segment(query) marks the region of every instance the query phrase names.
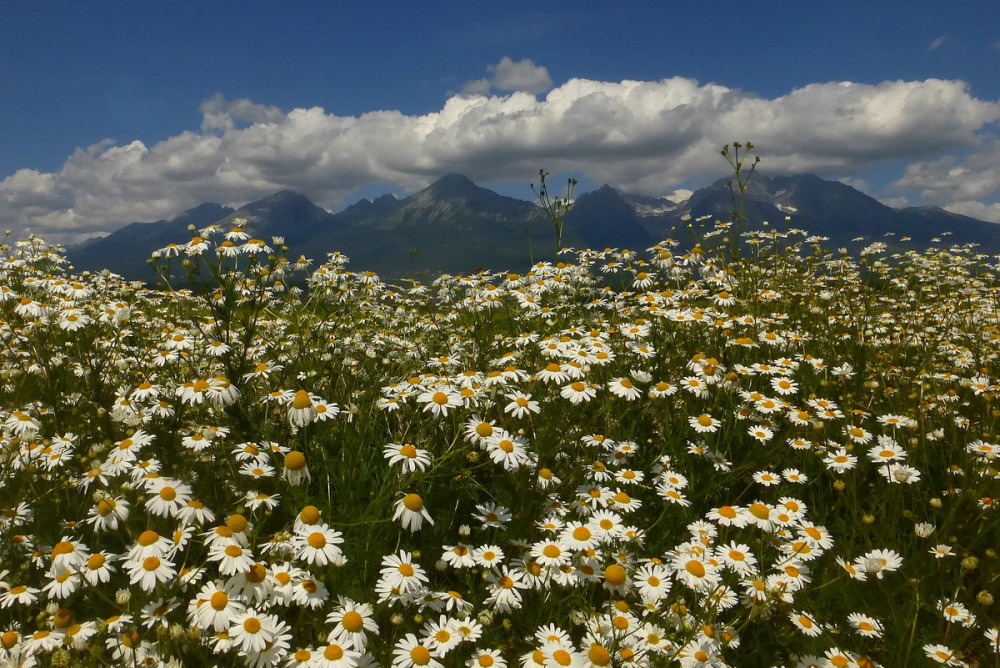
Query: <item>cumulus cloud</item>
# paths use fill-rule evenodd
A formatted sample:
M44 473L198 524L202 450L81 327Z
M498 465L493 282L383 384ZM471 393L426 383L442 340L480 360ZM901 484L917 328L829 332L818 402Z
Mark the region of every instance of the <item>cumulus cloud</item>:
M935 160L916 162L907 166L903 177L891 185L894 189L919 191L921 198L937 203L954 212L985 219L1000 223L1000 204L983 204L987 201L1000 199L1000 138L985 143L974 152L963 157L945 156Z
M257 104L246 98L228 102L221 93L217 94L200 105L198 110L203 114L202 131L209 131L219 130L223 131L235 128L238 123L258 123L279 122L285 114L277 107Z
M151 145L107 141L76 150L56 173L21 170L0 182L0 224L49 236L106 232L123 223L171 217L206 200L237 206L287 187L331 209L364 185L383 182L412 192L448 172L461 172L478 182L529 181L542 168L554 173L571 172L636 193L666 195L696 179L716 178L725 170L718 149L727 142L751 140L771 173L812 171L842 179L889 160L903 159L914 163L897 185L941 203L978 200L995 196L1000 142L986 138L1000 116L1000 103L974 98L964 82L940 80L885 82L873 85L846 82L812 84L771 99L736 89L677 77L656 81L606 82L574 78L538 97L539 88L550 86L547 72L526 60L492 67L488 89L511 86L509 94L458 94L447 99L440 110L420 116L379 110L355 116L338 116L318 107L284 110L246 100L228 101L219 94L201 105L202 126ZM960 149L969 153L960 162L943 156Z
M464 85L462 90L463 94L484 95L489 94L491 90L506 91L517 91L534 95L546 92L552 88L553 83L546 67L536 66L530 59L523 59L515 62L505 55L498 64L489 66L488 71L492 73L490 77L468 81Z
M956 201L945 205L945 209L954 213L964 215L983 220L1000 223L1000 203L987 204L977 201Z

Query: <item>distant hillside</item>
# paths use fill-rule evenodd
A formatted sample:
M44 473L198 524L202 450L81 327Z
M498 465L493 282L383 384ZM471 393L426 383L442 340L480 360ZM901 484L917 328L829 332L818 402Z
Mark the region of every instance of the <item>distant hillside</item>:
M524 272L531 263L530 247L536 260L550 259L555 236L550 222L537 204L500 195L479 186L460 174L449 174L409 197L398 199L390 195L363 200L333 215L297 193L285 190L235 209L204 203L171 220L130 224L107 236L70 249L67 255L77 270L109 269L132 279L156 281L146 262L153 250L188 241L188 225L202 228L215 222L228 230L235 218L247 219L247 231L257 238L284 237L292 260L302 254L321 263L331 251L339 251L351 258L350 269L375 271L389 278L415 274L466 273L484 269ZM779 230L789 225L829 239L828 247L854 246L882 239L888 234L912 237L912 247L923 247L943 233L950 233L947 243L979 243L984 253L1000 253L1000 225L950 213L935 207L893 209L847 185L810 175L776 176L753 175L747 207L747 227L754 230L765 220ZM578 196L567 218L562 245L579 248L626 248L642 250L668 237L683 238L687 226L686 217L730 220L734 201L724 178L680 201L626 194L608 186Z

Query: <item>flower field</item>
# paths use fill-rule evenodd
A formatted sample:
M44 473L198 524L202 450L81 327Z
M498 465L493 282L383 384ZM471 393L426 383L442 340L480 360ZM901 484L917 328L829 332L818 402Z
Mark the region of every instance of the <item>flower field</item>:
M153 259L174 288L151 290L109 274L73 275L56 249L37 238L6 245L0 269L0 666L558 667L999 665L1000 422L993 408L1000 385L1000 284L996 260L968 247L910 249L905 239L885 239L851 256L797 230L744 232L744 254L734 256L725 223L640 251L562 251L558 262L539 262L520 275L490 272L392 284L334 254L321 263L284 257L280 241L253 240L243 228L194 230L191 240L162 249Z

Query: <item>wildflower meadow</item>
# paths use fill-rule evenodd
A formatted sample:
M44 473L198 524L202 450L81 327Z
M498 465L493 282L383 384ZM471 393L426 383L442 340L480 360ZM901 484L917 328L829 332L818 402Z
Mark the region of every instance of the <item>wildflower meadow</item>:
M165 284L154 290L107 273L74 275L56 248L35 237L4 245L0 269L0 666L484 667L845 666L999 666L1000 421L992 408L1000 386L1000 267L973 246L912 248L905 238L886 238L852 254L782 223L747 231L729 222L692 220L689 228L649 249L561 250L558 257L519 270L390 283L336 253L317 259L285 257L281 239L255 240L244 227L202 229L154 254Z

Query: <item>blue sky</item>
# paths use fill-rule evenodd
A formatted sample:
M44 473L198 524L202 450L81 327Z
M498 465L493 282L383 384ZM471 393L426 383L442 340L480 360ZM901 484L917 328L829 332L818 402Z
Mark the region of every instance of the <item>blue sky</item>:
M463 172L478 182L527 200L538 169L579 177L587 188L607 183L630 191L663 196L706 184L726 172L718 150L724 142L749 139L756 144L765 172L811 171L845 181L895 206L930 203L1000 223L1000 13L994 0L954 3L919 0L825 3L795 2L469 2L465 3L216 1L210 3L129 1L113 2L5 3L0 40L0 226L72 242L132 221L170 217L205 200L237 205L288 187L331 209L380 192L410 193L448 172Z

